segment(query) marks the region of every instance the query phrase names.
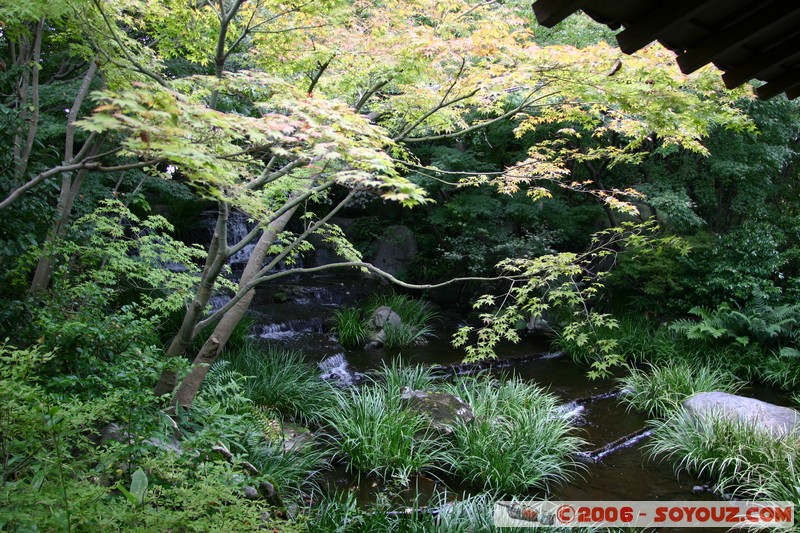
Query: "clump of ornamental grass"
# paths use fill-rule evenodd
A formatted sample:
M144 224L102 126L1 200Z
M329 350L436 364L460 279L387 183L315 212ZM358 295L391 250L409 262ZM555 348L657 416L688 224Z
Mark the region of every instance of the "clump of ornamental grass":
M294 420L305 421L316 421L321 413L333 402L334 394L331 386L320 378L316 366L306 362L300 352L280 350L271 348L265 350L252 341L246 344L242 350L226 352L225 359L230 362L230 369L248 377L244 386L246 396L259 405L267 406L283 416Z
M363 346L375 331L371 321L374 311L381 307L389 307L401 318L401 325L388 324L383 328L385 335L383 345L389 349L406 347L414 344L421 339L433 335L433 329L428 324L438 317L438 313L431 308L430 304L424 301L413 299L404 295L394 294L390 295L377 295L370 298L360 306L344 308L336 311L333 316L334 328L342 345L347 348L351 348Z
M673 461L677 470L684 470L694 475L713 480L715 491L746 498L758 499L798 501L800 494L800 472L797 467L800 451L797 445L799 434L793 433L777 436L763 430L744 420L734 420L713 412L703 416L694 415L681 408L667 419L653 423L653 434L647 447L651 455Z
M384 385L377 383L369 383L358 389L353 388L337 392L334 406L326 412L325 421L332 431L330 438L338 456L346 461L348 468L377 475L385 479L392 479L406 484L412 475L435 472L450 461L444 442L436 432L431 429L429 420L422 415L399 408L397 402Z
M459 396L473 407L475 420L469 424L457 423L453 436L453 472L472 484L491 490L509 494L562 481L568 478L577 464L574 459L584 441L574 435L568 420L564 418L557 399L537 386L526 383L517 378L502 381L486 376L463 377L447 387L448 391Z
M308 531L368 531L418 533L425 533L435 531L443 533L482 532L494 532L493 515L494 497L487 494L473 496L454 502L448 502L443 494L424 507L414 504L401 512L393 508L387 498L378 497L376 502L366 507L360 507L353 492L323 495L318 505L309 511L307 525ZM429 512L436 509L436 513Z
M334 330L338 336L340 344L347 348L361 347L366 343L369 338L370 332L369 324L365 316L363 310L357 307L347 307L336 310L333 315Z
M674 362L661 365L651 365L649 372L634 368L630 368L630 374L618 380L618 387L622 393L621 400L627 404L629 408L644 412L649 416L663 418L676 410L688 397L701 392L721 391L734 393L744 385L730 373L705 366L681 362Z
M379 372L372 378L383 387L387 393L387 399L392 408L398 409L401 408L400 398L404 387L413 390L424 390L430 388L434 382L434 377L430 368L422 365L403 365L400 359L394 359L390 365L383 363Z

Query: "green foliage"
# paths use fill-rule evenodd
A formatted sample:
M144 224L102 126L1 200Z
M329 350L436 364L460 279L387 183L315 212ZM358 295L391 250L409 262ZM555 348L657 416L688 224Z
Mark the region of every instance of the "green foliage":
M32 252L19 264L13 278L17 283L27 285L27 267L33 265L41 252L51 255L54 265L51 289L10 303L0 317L5 330L23 344L37 343L55 355L47 364L52 381L49 386L60 386L77 394L92 390L112 391L115 386L148 388L160 364L153 364L152 347L158 342L155 333L165 316L184 305L196 281L194 260L200 255L198 251L170 238L166 233L169 227L161 216L140 220L118 202L107 202L101 208L77 221L69 237L55 242L50 250ZM180 269L172 269L171 265L181 265Z
M332 318L334 322L334 329L341 345L347 348L363 347L369 337L370 333L369 324L362 308L354 307L346 307L335 311Z
M726 234L719 235L703 232L679 240L680 246L662 248L657 253L621 255L619 269L611 276L610 285L635 298L637 307L648 312L663 313L685 313L687 309L699 305L715 307L725 302L734 302L742 306L758 305L759 300L780 301L781 286L785 285L783 268L789 257L782 252L784 236L774 224L751 222L743 225Z
M251 341L239 350L228 350L223 359L229 363L226 367L246 377L247 381L244 386L245 394L257 404L268 408L291 420L316 421L333 400L333 392L329 384L320 379L318 370L312 365L306 362L300 353L292 351L283 351L273 348L263 349Z
M377 332L375 326L372 322L372 315L379 307L389 307L401 318L401 325L387 323L383 328L385 335L383 345L388 349L400 348L410 346L424 337L432 335L432 330L429 323L437 318L438 313L432 309L429 303L398 294L384 295L379 294L371 297L364 303L357 307L347 307L336 311L333 316L334 328L342 345L348 348L361 347Z
M442 495L424 507L416 502L404 512L398 512L386 498L380 498L366 508L360 507L353 492L345 492L340 494L324 495L316 507L309 509L309 519L306 525L308 531L313 532L319 531L343 533L367 531L384 532L422 533L432 531L459 533L467 531L494 532L493 513L494 498L490 495L470 496L451 503ZM431 508L438 510L436 514L430 512Z
M434 384L429 370L418 367L404 367L396 362L383 368L374 381L358 390L340 391L338 404L327 414L326 420L334 431L331 440L339 456L346 459L349 467L407 483L410 475L422 472L449 472L484 490L503 491L509 494L534 487L544 487L567 478L573 464L572 457L583 442L572 434L569 421L564 418L556 399L539 388L516 379L498 381L487 376L462 378L451 384ZM400 398L403 386L418 390L437 390L457 395L472 406L476 419L469 423L457 423L450 437L434 432L425 416L406 410Z
M713 480L715 491L744 498L798 501L797 487L800 481L796 467L798 459L797 435L793 434L777 437L763 432L742 420L732 420L713 414L701 417L693 416L683 410L679 410L670 418L655 424L652 439L647 446L652 455L674 461L677 468Z
M249 502L236 495L236 474L229 465L208 462L192 451L189 437L183 456L156 443L169 441L170 428L165 430L153 416L153 398L148 392L119 386L110 394L91 386L81 397L49 390L46 365L55 356L38 349L19 350L5 345L0 350L0 382L3 483L0 489L0 521L4 528L51 530L119 529L145 531L160 527L209 529L215 527L226 527L233 530L246 530L245 523L256 524L265 510L263 504ZM125 425L119 442L111 440L99 442L99 431L111 419Z
M441 471L450 461L443 441L430 427L429 421L422 415L398 408L399 391L391 391L384 385L373 383L360 388L341 391L337 394L336 403L326 414L325 420L334 433L330 437L339 457L345 459L349 468L366 473L374 473L386 479L393 479L402 484L408 484L411 475Z
M435 227L441 238L430 248L423 248L423 255L416 260L415 271L430 278L434 275L488 275L493 265L508 257L532 258L552 251L552 245L562 234L549 229L550 220L542 220L541 209L522 193L512 195L502 194L487 188L453 188L445 196L447 201L437 208L429 210L423 228Z
M690 340L699 341L708 344L733 345L743 350L754 349L758 350L767 349L779 350L788 355L795 355L798 336L797 324L800 319L800 305L795 304L773 306L760 297L752 306L738 310L725 302L713 310L702 307L695 307L689 310L690 314L697 316L697 320L683 319L677 320L670 325L670 329Z
M501 307L479 315L485 326L477 329L467 325L454 335L453 345L465 347L468 361L494 357L494 347L502 340L519 342L519 330L531 316L541 318L544 313L556 312L563 320L560 337L563 346L570 346L577 357L583 357L592 364L591 377L608 376L611 367L624 362L624 357L618 352L617 341L608 332L619 327L617 320L607 313L598 312L593 308L604 295L604 281L609 273L601 270L602 264L613 262L620 249L625 245L640 249L655 246L652 234L657 228L653 223L637 224L626 223L622 226L598 232L593 235L590 249L580 254L563 252L531 259L508 259L498 265L505 279L511 282L509 290L501 297L487 295L478 299L473 306L477 309L496 306L496 301L501 300ZM471 333L477 333L475 345L468 345Z
M572 469L576 464L573 458L583 443L582 439L572 434L570 423L562 414L556 398L534 385L527 384L517 378L501 381L485 376L461 378L445 389L462 398L474 408L475 420L470 424L459 423L455 429L452 455L454 472L471 484L490 490L513 494L535 487L542 488L569 478Z
M665 418L680 408L683 401L695 394L702 392L722 391L734 393L745 384L728 373L708 366L682 363L669 363L662 365L651 365L649 373L636 368L631 368L629 375L618 380L618 387L621 392L621 399L629 408L644 412L650 417Z

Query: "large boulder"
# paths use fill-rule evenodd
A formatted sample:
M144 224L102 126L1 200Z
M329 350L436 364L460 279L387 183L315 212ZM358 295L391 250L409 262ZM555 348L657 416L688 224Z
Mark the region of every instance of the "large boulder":
M458 397L449 393L415 390L405 387L401 391L401 399L408 410L422 414L431 420L431 427L442 434L451 434L454 430L455 425L460 422L469 424L475 417L471 406Z
M755 399L718 391L699 393L684 401L683 406L691 415L703 418L707 416L720 416L727 419L743 421L758 429L777 437L783 436L793 432L800 432L800 412L791 408L783 407Z
M418 252L418 245L413 233L408 227L400 225L386 227L378 241L376 250L371 262L376 267L393 275L397 275L407 270L414 260Z

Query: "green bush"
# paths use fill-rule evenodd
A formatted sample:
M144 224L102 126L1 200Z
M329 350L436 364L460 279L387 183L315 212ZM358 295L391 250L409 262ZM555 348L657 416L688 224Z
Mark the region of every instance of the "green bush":
M374 473L386 479L393 479L406 484L412 475L441 471L444 465L450 463L444 443L431 428L428 419L421 415L398 408L395 393L391 393L382 384L374 383L358 388L338 392L336 404L327 413L326 422L333 431L329 438L338 456L346 460L348 468L367 473Z
M659 366L651 365L650 372L631 367L629 375L618 380L618 387L621 392L621 400L628 404L629 409L641 411L652 417L666 417L680 407L681 403L689 397L700 392L724 391L733 393L740 389L744 384L728 373L711 367L694 364L680 363L667 363Z
M494 498L490 495L471 496L455 502L448 502L443 496L431 502L425 507L414 504L401 512L391 506L387 498L378 497L376 502L365 508L359 505L354 494L350 492L323 496L317 506L308 510L307 532L351 532L355 533L364 531L408 533L424 533L435 531L444 533L481 532L490 532L496 530L493 523ZM437 510L435 514L430 510Z
M347 307L335 311L333 316L334 326L334 330L338 336L340 344L344 347L349 348L363 347L369 338L370 330L368 322L363 309L356 307Z

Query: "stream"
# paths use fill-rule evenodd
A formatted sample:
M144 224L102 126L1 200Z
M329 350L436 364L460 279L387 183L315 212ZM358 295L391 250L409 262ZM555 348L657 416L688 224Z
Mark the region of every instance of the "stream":
M647 440L646 417L636 412L627 412L614 393L615 382L609 379L591 381L586 376L586 368L576 364L566 355L550 352L546 338L531 337L518 344L505 346L499 352L501 363L491 370L496 373L512 373L546 388L571 407L577 431L588 443L581 460L584 465L570 481L553 487L548 493L533 492L528 495L566 500L713 500L719 497L698 488L703 483L687 475L676 476L670 464L650 458L642 446ZM328 358L339 366L345 360L351 373L365 373L391 361L400 354L383 350L344 350L329 333L330 324L327 320L335 309L360 301L375 290L383 290L376 283L355 278L319 277L297 284L260 288L262 294L279 295L277 301L257 297L251 313L254 319L253 335L268 345L303 352L308 360L318 363ZM440 365L459 365L464 354L450 345L450 337L459 325L458 317L445 313L435 325L437 335L425 345L402 349L402 361L407 364ZM346 487L357 492L365 502L382 488L374 482L360 484L342 469L333 472L330 482L337 487ZM421 477L414 482L421 496L444 489L440 484ZM448 486L446 490L459 491L459 487ZM758 391L749 393L763 397Z

